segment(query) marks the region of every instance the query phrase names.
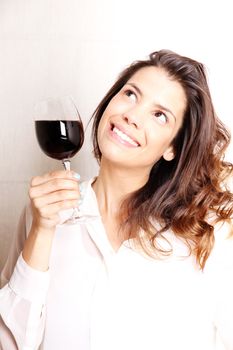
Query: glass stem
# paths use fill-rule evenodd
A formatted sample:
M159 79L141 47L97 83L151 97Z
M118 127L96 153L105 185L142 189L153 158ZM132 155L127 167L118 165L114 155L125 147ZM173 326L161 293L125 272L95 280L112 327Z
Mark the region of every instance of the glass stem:
M80 214L78 209L77 208L73 208L73 211L71 217L64 222L67 223L74 224L76 223L76 219L80 217ZM62 162L63 165L65 170L71 171L70 170L70 160L68 159L63 159Z
M62 163L63 165L65 170L69 170L70 172L70 160L68 159L64 159L63 161L62 159Z

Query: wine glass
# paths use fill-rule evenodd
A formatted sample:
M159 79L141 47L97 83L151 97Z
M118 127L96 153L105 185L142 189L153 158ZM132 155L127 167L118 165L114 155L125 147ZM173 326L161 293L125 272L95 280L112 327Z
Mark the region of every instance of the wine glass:
M50 157L59 160L61 160L63 165L66 170L70 170L70 160L82 147L84 139L84 131L82 121L78 111L71 97L65 96L67 97L45 99L39 102L35 106L35 129L38 142L40 147L45 154ZM74 208L71 218L65 222L74 223L76 219L80 216L79 209Z

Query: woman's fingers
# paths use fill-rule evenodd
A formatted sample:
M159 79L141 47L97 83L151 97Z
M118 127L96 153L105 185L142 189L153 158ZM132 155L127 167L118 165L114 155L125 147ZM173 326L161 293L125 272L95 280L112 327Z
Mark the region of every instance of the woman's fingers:
M69 171L55 171L41 176L37 176L32 179L29 191L29 196L31 200L33 217L31 229L25 243L23 251L23 257L28 264L33 267L45 271L48 267L51 248L56 226L60 223L61 219L59 213L60 211L77 207L80 196L78 182L81 176Z
M37 229L42 228L55 227L59 220L59 212L66 209L73 208L77 207L80 196L78 180L80 179L80 176L74 172L61 170L62 171L56 171L46 174L42 176L37 176L33 178L31 182L31 186L29 190L29 196L31 200L33 209L34 225Z
M32 185L32 186L29 190L29 195L31 199L39 197L47 194L52 192L64 190L78 190L78 181L72 178L68 179L60 178L54 178L44 182L39 183L41 184L36 185Z
M33 203L35 207L39 209L39 208L60 202L71 200L75 201L76 199L76 205L77 207L77 202L80 197L79 191L77 189L72 191L70 190L61 190L53 192L43 196L38 197L33 199Z
M55 171L48 173L47 173L41 176L37 176L33 177L31 181L31 185L32 187L37 186L52 180L57 179L71 179L75 181L81 180L80 179L80 175L72 171L60 170L56 171Z
M47 205L47 206L39 208L38 210L40 214L41 217L45 219L49 219L52 221L58 221L55 223L58 223L59 219L58 212L64 210L73 208L77 207L77 200L64 200L66 201L62 201Z

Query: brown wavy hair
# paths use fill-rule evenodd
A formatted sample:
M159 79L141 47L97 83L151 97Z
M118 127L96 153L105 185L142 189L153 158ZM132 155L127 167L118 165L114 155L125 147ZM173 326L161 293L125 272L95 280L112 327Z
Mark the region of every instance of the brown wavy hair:
M187 98L187 107L184 115L183 124L172 142L175 150L175 158L171 161L166 161L162 158L152 166L147 183L141 188L127 197L123 202L119 214L122 226L130 239L132 231L146 254L157 256L162 254L166 255L172 253L172 246L168 249L162 249L158 237L165 239L163 233L170 229L178 237L184 240L190 250L196 257L199 266L203 269L214 245L214 224L222 220L231 221L233 210L233 195L227 185L226 180L233 174L233 164L224 160L224 153L230 141L230 133L216 115L213 105L205 71L203 64L168 50L162 50L150 54L148 59L134 62L121 73L118 79L100 103L93 115L94 120L92 133L95 156L100 163L101 153L98 145L97 134L98 126L104 111L111 100L135 73L142 68L152 66L160 68L167 72L170 79L179 82L183 88ZM215 219L214 223L208 220L209 213L214 214ZM161 227L157 227L152 222L159 222Z

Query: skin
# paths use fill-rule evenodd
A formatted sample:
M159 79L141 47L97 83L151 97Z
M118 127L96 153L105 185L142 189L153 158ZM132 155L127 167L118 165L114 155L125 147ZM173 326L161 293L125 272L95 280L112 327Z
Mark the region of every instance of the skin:
M186 99L184 91L181 85L177 82L170 79L165 71L156 67L147 67L138 71L109 103L101 119L98 130L98 141L102 156L99 175L93 186L97 197L102 218L109 240L116 251L118 249L126 237L118 235L119 224L117 216L120 204L126 195L140 188L147 182L150 171L155 162L162 157L168 161L172 160L175 155L171 143L180 128L182 124L184 112L186 108ZM131 137L141 145L137 147L125 144L111 132L111 126L112 124L123 130ZM161 108L161 105L167 109Z
M77 207L77 203L80 196L78 184L78 181L75 177L75 173L67 171L55 171L44 175L35 177L32 179L29 191L29 196L31 200L33 215L33 220L31 229L25 243L22 253L24 260L33 268L42 271L46 271L48 268L51 249L56 225L59 223L59 211L71 208Z
M99 175L93 185L106 233L113 248L117 251L125 237L118 234L119 228L118 215L119 207L125 196L143 186L147 181L152 166L162 157L168 161L172 160L175 156L171 143L181 126L186 105L185 93L181 85L177 82L170 79L165 71L156 67L147 67L141 69L134 74L120 91L109 103L101 119L98 130L98 141L102 156ZM59 219L58 211L76 206L79 195L78 181L74 177L72 172L60 171L33 178L29 192L33 210L33 221L31 229L23 250L23 256L26 262L33 268L44 271L48 269L50 253L56 225ZM114 127L128 135L132 141L121 137L115 131Z

